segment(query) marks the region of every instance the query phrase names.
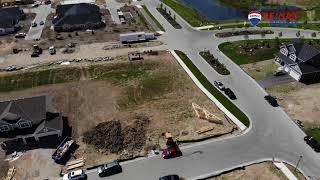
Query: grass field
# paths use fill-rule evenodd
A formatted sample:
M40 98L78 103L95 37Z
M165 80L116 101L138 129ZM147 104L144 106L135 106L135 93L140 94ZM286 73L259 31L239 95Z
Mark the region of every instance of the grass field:
M190 7L185 5L181 2L178 0L161 0L162 2L170 7L176 12L183 18L191 25L194 26L201 26L205 23L207 23L207 22L206 18L202 16L194 9Z
M192 62L183 52L176 50L175 51L177 54L183 61L186 65L192 72L194 75L209 92L222 104L223 104L225 108L226 108L246 126L249 127L250 123L250 122L247 116L236 106L226 97L209 82L208 80L199 70Z
M278 52L279 51L279 47L282 43L286 43L290 41L289 39L259 39L257 40L244 40L232 42L228 42L220 44L219 47L220 50L238 65L252 63L266 60L274 58L274 54ZM302 39L303 42L308 43L312 42L312 45L318 48L320 47L320 40L304 39ZM252 51L243 51L242 47L247 47L249 50L252 49Z
M145 5L142 5L143 8L152 19L157 25L158 27L161 31L165 31L165 30L159 22L150 12Z

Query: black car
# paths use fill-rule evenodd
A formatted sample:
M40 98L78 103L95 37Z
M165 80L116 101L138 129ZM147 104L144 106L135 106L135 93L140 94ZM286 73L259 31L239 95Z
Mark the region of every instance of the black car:
M305 138L304 136L304 141L312 148L317 152L319 152L320 150L320 146L316 140L315 141L314 137L310 136L306 136Z
M180 179L178 175L169 175L161 177L160 176L159 180L179 180Z
M279 105L277 101L273 96L268 95L263 98L270 104L270 105L274 107L278 107Z
M120 165L117 161L114 161L103 165L99 167L98 168L98 175L101 177L109 176L123 172L122 171L122 167Z
M229 88L225 88L224 91L227 96L232 100L233 100L237 99L235 95L231 89Z

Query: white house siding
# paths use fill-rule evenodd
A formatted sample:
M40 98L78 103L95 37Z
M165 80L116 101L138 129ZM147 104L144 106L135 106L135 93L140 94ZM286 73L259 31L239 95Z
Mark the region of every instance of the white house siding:
M289 70L289 75L296 80L299 81L301 77L301 75L294 70L292 69Z

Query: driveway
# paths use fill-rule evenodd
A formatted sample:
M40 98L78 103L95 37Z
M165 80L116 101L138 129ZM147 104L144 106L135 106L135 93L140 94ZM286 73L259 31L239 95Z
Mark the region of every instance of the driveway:
M43 21L45 24L46 19L49 14L54 12L54 9L52 9L50 4L48 5L41 5L38 7L30 9L24 9L24 12L27 13L36 13L36 17L35 18L32 22L36 22L37 24L37 26L35 27L30 27L29 31L28 32L26 37L24 38L27 40L31 40L40 39L44 26L45 25L39 25L40 21Z
M263 88L267 88L272 86L277 85L283 84L296 81L295 79L294 79L289 75L288 74L280 76L275 76L272 74L268 74L267 76L260 80L257 80L258 84Z
M117 11L117 9L120 9L120 7L124 6L124 3L120 3L115 0L105 0L105 3L107 7L105 7L109 10L113 20L116 24L121 24Z

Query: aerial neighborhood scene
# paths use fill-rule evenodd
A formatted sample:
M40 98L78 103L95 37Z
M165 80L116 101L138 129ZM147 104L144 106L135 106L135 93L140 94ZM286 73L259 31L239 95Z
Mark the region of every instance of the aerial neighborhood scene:
M315 180L320 180L320 0L102 0L0 0L0 180L97 180L101 179L120 180Z

